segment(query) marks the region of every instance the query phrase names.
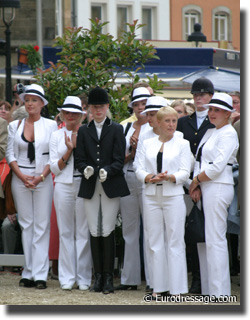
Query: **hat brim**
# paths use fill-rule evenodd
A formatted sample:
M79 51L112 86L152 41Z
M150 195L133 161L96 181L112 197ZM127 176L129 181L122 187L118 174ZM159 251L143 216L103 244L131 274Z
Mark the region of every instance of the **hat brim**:
M86 114L86 111L81 111L77 109L71 108L66 108L68 107L64 108L63 107L61 108L57 108L58 111L66 111L74 113L85 114Z
M225 106L219 104L213 103L211 104L206 104L201 107L203 107L207 109L211 106L214 107L216 107L222 109L226 111L228 111L232 113L233 113L237 110L233 109L230 109Z
M150 95L147 97L141 97L134 100L129 103L128 106L129 108L133 108L133 103L144 100L147 100L150 96Z
M162 107L162 106L158 108L152 107L153 108L148 108L141 112L141 114L145 114L145 113L153 111L158 112Z
M22 101L25 102L25 96L28 95L32 95L37 96L44 102L44 106L48 104L48 101L40 95L35 93L31 93L23 92L25 93L21 93L19 96Z

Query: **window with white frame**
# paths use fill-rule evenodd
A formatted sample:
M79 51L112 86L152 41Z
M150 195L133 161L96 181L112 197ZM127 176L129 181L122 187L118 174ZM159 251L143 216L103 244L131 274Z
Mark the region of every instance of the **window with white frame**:
M142 39L147 40L148 40L152 39L152 35L153 31L152 32L153 22L153 17L152 8L142 8L142 24L144 24L143 28L142 29Z
M102 21L100 22L106 22L107 20L107 11L106 4L102 3L92 3L91 6L91 19L94 20L97 18L98 19ZM105 33L107 33L107 25L105 25L102 31Z
M228 19L227 14L223 13L218 13L214 15L214 40L217 41L228 40Z
M117 9L117 37L121 36L125 30L126 31L127 31L127 27L126 23L128 23L129 15L129 8L125 6L118 6Z
M187 5L182 8L182 22L183 20L182 29L182 38L183 40L187 40L189 35L194 32L194 24L196 23L200 23L202 26L202 10L199 6L191 4L192 5Z
M92 5L91 8L91 19L94 20L97 18L100 20L102 20L102 6L100 5Z
M232 13L230 9L228 7L224 6L218 6L212 10L212 36L214 41L232 41Z
M194 27L195 23L200 23L200 16L198 12L194 11L190 11L185 13L185 36L184 34L185 40L187 40L189 35L194 32Z

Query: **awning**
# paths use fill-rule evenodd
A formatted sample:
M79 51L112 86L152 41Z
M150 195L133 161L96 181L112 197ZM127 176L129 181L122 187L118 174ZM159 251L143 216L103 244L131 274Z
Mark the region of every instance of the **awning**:
M202 69L204 69L204 66L191 66L187 65L179 66L166 66L164 65L152 66L146 65L145 69L141 69L136 72L132 70L131 74L135 75L139 75L141 80L146 80L148 75L151 79L154 75L157 75L158 79L163 81L166 82L177 82L182 80L182 78L186 76L194 73ZM118 84L120 83L124 83L128 82L129 78L129 76L125 73L121 74L119 74L119 76L116 80Z
M196 79L201 77L205 77L210 80L213 84L216 91L229 92L236 91L240 91L240 72L237 72L231 71L217 67L209 66L211 67L204 68L200 70L186 76L181 79L183 81L189 83L193 83Z

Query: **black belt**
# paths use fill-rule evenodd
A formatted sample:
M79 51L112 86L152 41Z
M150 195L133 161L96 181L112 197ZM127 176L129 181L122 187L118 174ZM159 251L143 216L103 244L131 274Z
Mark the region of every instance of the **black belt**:
M132 170L127 170L127 172L135 172Z
M17 167L21 168L34 169L37 167L32 167L20 166L20 165Z
M162 186L164 184L156 184L156 186Z
M82 175L73 175L73 177L82 177Z
M229 166L233 166L233 164L229 163L226 164ZM213 164L213 162L209 162L209 164Z

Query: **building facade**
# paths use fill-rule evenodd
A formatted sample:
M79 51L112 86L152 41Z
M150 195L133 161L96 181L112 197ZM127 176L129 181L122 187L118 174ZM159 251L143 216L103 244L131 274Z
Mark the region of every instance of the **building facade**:
M201 45L205 47L222 48L226 48L240 51L240 0L212 0L208 1L200 0L42 0L42 9L38 11L37 6L38 0L21 0L21 8L16 10L16 15L11 28L12 66L17 65L17 52L20 45L25 44L31 44L35 45L40 44L41 47L54 45L53 39L58 36L62 36L65 27L77 27L90 28L91 24L90 19L98 18L103 22L109 21L103 32L112 34L115 39L126 29L126 23L131 23L135 20L144 25L137 33L137 38L148 40L157 48L172 47L192 47L196 46L187 41L187 36L193 32L194 24L197 22L201 24L203 32L207 38L207 42ZM5 26L0 18L0 40L5 38ZM3 71L0 82L0 99L3 95L4 77L5 76ZM5 56L0 54L0 69L5 68ZM38 34L41 34L42 39L38 39ZM39 14L41 19L36 19Z
M170 0L170 5L171 33L170 37L172 41L187 40L188 35L193 32L193 27L195 23L200 23L202 27L202 31L206 36L208 42L213 41L217 41L230 44L230 48L236 50L240 51L240 0L211 0L207 1L201 0Z
M199 22L202 26L202 31L206 36L208 42L224 42L229 43L231 49L240 50L240 0L210 0L210 1L198 0L107 0L43 0L42 5L41 16L42 26L38 26L36 0L21 0L21 8L16 10L16 16L11 28L11 33L12 46L18 46L24 43L32 43L37 44L37 31L39 27L42 27L42 41L44 46L53 45L53 39L57 36L61 36L65 27L80 26L87 28L91 27L90 19L98 18L103 22L109 22L105 27L104 32L108 32L116 38L126 29L126 23L131 23L136 20L145 26L138 30L137 37L141 39L159 41L182 41L184 47L188 36L193 32L194 23ZM3 23L0 18L0 40L5 38Z

